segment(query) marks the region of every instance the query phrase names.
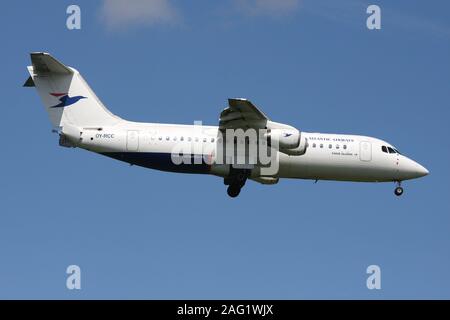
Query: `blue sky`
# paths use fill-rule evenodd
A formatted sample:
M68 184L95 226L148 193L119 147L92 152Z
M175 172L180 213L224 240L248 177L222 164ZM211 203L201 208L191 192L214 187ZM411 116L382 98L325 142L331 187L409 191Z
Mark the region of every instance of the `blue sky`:
M66 27L68 1L49 2L16 1L3 4L0 25L2 69L1 75L3 126L0 193L0 298L86 298L190 299L243 298L266 299L353 298L361 299L400 298L450 298L450 236L448 119L450 115L450 4L446 1L362 1L262 0L194 1L142 0L124 6L118 1L77 1L82 13L82 29L69 31ZM221 180L213 176L171 174L127 165L86 151L60 148L35 90L21 87L26 78L31 51L47 51L66 64L76 67L110 110L126 119L151 122L192 123L196 120L215 125L228 97L248 97L274 121L288 123L306 131L364 134L387 140L431 171L429 177L404 183L405 193L400 199L393 195L394 184L367 184L286 180L273 187L249 182L237 199L229 199ZM82 269L82 290L67 291L65 268L74 263ZM366 268L373 263L382 267L382 290L366 289ZM382 30L370 31L366 28L367 5L378 4L382 11Z

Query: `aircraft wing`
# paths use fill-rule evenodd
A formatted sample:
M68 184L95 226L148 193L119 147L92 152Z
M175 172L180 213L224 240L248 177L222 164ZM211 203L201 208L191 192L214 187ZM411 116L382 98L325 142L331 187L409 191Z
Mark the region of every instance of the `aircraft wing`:
M219 130L234 129L241 129L245 130L249 128L258 129L266 128L267 121L269 120L266 115L257 108L253 103L246 99L238 98L228 99L229 106L222 111L220 115L219 124Z

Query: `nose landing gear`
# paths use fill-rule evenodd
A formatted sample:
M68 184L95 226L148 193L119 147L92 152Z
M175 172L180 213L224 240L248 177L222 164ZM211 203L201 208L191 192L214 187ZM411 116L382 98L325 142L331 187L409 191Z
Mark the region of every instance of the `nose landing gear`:
M394 192L396 196L400 196L402 195L404 191L402 187L401 188L401 183L399 180L398 185L395 189Z

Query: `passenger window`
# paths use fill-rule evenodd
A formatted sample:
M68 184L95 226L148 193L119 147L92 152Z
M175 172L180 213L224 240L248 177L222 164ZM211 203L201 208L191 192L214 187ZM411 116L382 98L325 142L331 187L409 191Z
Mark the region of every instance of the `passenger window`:
M214 143L215 139L213 138L211 138L211 143Z
M180 141L184 141L184 137L182 135L180 138Z
M169 135L168 137L167 135L166 140L169 141L170 139Z
M386 153L388 153L387 148L386 146L382 146L382 151Z
M331 143L330 145L329 143L329 149L333 148L332 147Z
M176 141L177 141L177 137L174 137L173 140Z
M198 142L199 140L199 138L197 137L195 137L195 142Z
M162 140L162 136L161 136L157 139Z
M188 137L188 141L191 142L192 138L190 137Z
M203 138L203 142L206 143L207 142L207 138L205 138L207 137Z
M312 145L313 148L316 148L316 144L314 142Z
M338 145L336 145L336 149L339 149L341 147Z
M320 148L323 148L323 144L320 144Z
M347 145L343 145L343 149L346 150L347 149Z

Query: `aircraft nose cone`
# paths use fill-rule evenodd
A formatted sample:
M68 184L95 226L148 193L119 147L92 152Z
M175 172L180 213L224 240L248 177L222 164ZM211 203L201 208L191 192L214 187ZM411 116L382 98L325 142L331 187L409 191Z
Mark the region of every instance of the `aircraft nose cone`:
M406 160L401 170L405 176L406 179L412 179L421 177L425 176L429 174L429 172L425 167L414 161L410 159L404 159Z
M422 177L425 176L429 174L429 171L423 166L419 164L417 164L418 166L417 172L421 178Z

